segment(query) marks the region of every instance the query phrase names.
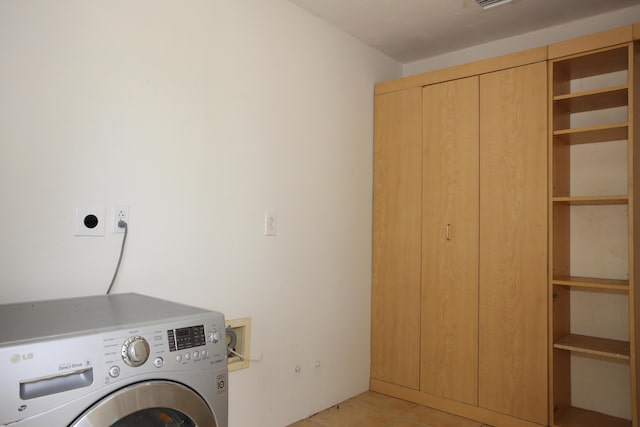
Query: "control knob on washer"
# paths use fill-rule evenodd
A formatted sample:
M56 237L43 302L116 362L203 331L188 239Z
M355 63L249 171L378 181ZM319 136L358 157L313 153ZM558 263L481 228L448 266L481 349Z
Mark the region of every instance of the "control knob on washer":
M213 330L215 331L210 331L209 334L209 341L216 343L220 341L220 331L217 329Z
M134 367L140 366L146 362L150 353L150 348L148 343L142 336L134 336L126 340L122 347L122 358L127 365Z

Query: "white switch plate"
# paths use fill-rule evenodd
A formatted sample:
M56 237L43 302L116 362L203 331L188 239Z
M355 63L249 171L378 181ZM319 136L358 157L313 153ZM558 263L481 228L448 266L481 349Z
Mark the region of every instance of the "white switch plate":
M277 236L277 213L267 211L265 214L264 235L267 236Z
M76 208L75 212L74 227L74 236L104 236L105 232L105 208Z

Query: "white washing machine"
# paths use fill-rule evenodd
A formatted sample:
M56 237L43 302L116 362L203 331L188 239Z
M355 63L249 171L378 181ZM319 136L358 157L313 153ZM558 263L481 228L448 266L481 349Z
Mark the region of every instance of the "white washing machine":
M23 427L132 427L178 426L228 427L228 377L224 314L135 294L114 294L89 297L0 305L0 426Z

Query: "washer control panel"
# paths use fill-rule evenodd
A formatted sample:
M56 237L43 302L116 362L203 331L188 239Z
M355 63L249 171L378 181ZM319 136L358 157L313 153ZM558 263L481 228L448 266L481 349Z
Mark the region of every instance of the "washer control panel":
M224 318L219 319L214 318L202 319L198 322L190 321L175 322L132 330L114 331L102 334L104 374L101 380L103 384L108 384L138 375L166 370L175 370L204 369L211 365L226 364L226 343L220 339L224 326Z

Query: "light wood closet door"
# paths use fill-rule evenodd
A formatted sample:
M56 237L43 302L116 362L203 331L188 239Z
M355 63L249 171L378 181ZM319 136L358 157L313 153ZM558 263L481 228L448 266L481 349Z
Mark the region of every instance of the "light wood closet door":
M478 204L479 150L478 76L425 87L423 91L423 241L422 352L421 383L422 391L473 405L477 404L478 297Z
M480 85L480 217L479 406L542 424L547 424L547 285L547 149L546 140L547 104L546 67L544 63L537 63L481 76Z
M373 214L372 303L371 376L375 379L419 390L421 249L422 111L422 88L414 88L376 96L375 102L374 189Z

